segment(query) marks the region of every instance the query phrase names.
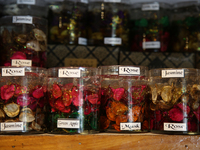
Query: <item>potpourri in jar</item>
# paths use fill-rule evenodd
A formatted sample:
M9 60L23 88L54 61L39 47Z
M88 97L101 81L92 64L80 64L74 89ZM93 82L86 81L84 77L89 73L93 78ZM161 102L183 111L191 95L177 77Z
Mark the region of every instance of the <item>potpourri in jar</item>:
M192 52L199 51L200 49L199 40L200 42L199 23L199 10L197 1L193 0L188 1L182 0L177 0L179 1L175 1L173 5L174 6L173 8L171 20L171 25L170 30L171 35L170 44L170 49L171 51L182 52Z
M83 134L94 133L99 131L99 124L98 122L99 118L100 96L99 90L100 86L98 73L98 69L94 68L73 68L68 67L64 68L53 68L49 69L48 93L48 97L50 106L49 125L49 133L72 134L78 133Z
M1 67L0 88L1 95L0 104L0 123L1 127L0 130L0 134L16 134L29 133L43 133L47 131L47 126L46 128L47 121L46 116L47 118L47 107L46 109L47 103L46 95L47 87L47 73L46 69L42 68L34 67Z
M199 111L200 113L199 99L200 89L198 73L196 69L189 69L185 68L181 69L171 68L173 69L162 68L164 69L156 69L150 70L150 101L151 99L150 106L151 113L150 120L150 131L158 133L181 134L198 134L200 126L199 123Z
M129 42L128 38L129 32L128 24L129 20L129 12L128 8L129 0L90 0L89 9L89 17L88 42L89 45L96 45L123 46L128 46Z
M88 1L86 0L67 0L63 1L59 1L61 2L56 1L50 4L49 7L49 15L48 19L49 23L49 36L48 40L50 44L57 44L64 43L62 44L82 45L87 45L87 13Z
M40 18L29 16L8 16L0 19L0 46L1 58L0 62L1 66L27 66L32 67L30 66L41 67L45 67L46 63L46 59L47 39L47 20Z
M170 13L171 6L169 3L165 2L150 2L147 0L140 0L136 1L132 1L131 7L131 11L130 32L130 39L131 51L146 51L159 52L163 52L168 50L170 37L169 31L170 27Z
M147 92L148 94L147 77L148 71L146 67L124 66L101 66L101 101L100 124L100 131L107 132L148 132L148 109Z

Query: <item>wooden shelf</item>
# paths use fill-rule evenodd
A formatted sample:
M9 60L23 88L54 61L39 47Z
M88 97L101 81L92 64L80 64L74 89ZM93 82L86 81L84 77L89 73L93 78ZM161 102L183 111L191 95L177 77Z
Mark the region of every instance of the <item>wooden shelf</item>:
M94 150L92 149L98 150L102 149L117 150L122 150L133 149L142 150L169 149L181 150L186 149L190 149L194 150L196 149L200 150L200 135L167 135L147 133L139 134L111 134L99 133L101 134L85 135L57 135L53 134L21 135L0 135L0 149L3 150L22 150L20 149L27 150L37 149L42 150L72 150L70 149L77 150L79 149L84 150Z

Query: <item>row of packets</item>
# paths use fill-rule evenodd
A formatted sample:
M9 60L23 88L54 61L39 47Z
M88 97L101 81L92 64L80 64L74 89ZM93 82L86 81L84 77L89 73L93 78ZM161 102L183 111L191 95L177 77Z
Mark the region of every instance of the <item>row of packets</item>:
M1 67L0 88L0 134L27 133L42 133L46 132L64 134L85 134L101 132L146 132L150 131L154 132L178 134L198 134L200 131L199 121L200 117L199 94L200 96L199 70L195 69L166 69L168 68L150 70L146 67L142 66L101 66L98 68L74 67L52 68L48 69L33 67Z

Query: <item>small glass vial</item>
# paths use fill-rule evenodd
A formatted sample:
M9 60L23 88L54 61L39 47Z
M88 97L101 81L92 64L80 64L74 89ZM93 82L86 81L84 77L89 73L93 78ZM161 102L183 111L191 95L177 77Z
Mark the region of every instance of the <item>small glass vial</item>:
M84 134L95 133L99 131L99 114L100 100L100 96L99 89L100 91L99 73L97 68L77 67L65 67L63 68L50 68L48 71L48 98L50 106L49 123L49 133L70 134Z
M105 46L103 45L114 46L128 46L129 42L128 38L129 32L128 24L129 20L129 0L90 0L89 9L89 19L88 44L91 45L98 45Z
M49 36L48 40L50 44L59 44L61 43L71 45L87 45L87 18L88 0L66 0L64 1L52 1L49 5L49 15L48 19L49 23Z
M47 39L47 20L42 18L35 17L29 16L7 16L0 19L0 48L1 56L0 65L3 66L26 66L45 67L46 63L46 59Z
M47 101L46 97L47 85L47 70L43 68L33 67L1 67L0 74L1 72L0 81L0 89L1 93L0 106L0 134L26 134L39 133L43 133L47 131L46 125L47 123L46 117L47 110L46 112Z
M189 0L176 0L173 4L174 7L173 8L171 19L171 25L170 30L171 28L170 34L171 32L170 46L170 50L178 52L194 52L200 50L200 42L199 23L199 10L197 1L193 0L187 1Z
M8 1L4 1L4 3L3 12L4 16L23 15L28 15L38 17L47 18L48 10L48 9L47 5L46 0L6 0Z
M103 66L99 67L101 74L101 101L100 124L100 131L105 132L147 132L149 124L148 121L148 103L147 99L148 89L147 85L148 81L148 68L141 66L119 66Z
M131 4L130 15L131 13L130 31L131 51L143 51L162 52L167 51L169 44L169 39L170 33L169 35L170 21L170 16L169 11L170 13L171 5L166 1L142 0L133 0Z
M162 69L154 69L149 71L149 75L150 97L150 109L151 113L150 120L150 130L155 133L178 134L198 134L200 126L199 125L199 113L200 109L199 104L199 94L200 90L199 79L198 73L196 69L180 68L164 68Z

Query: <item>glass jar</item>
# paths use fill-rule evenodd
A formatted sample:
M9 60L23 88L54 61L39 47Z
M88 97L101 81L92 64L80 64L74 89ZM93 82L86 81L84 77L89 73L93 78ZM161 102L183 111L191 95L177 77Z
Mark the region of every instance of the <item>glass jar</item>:
M46 0L6 0L8 1L4 1L4 6L3 10L4 16L12 15L10 16L17 15L28 15L32 16L39 17L47 18L48 10L48 9L47 5Z
M194 52L200 50L200 46L199 42L200 42L199 22L199 10L197 1L193 0L187 1L189 0L177 0L176 3L174 3L173 11L171 19L171 29L170 33L171 33L170 45L170 49L173 51L177 51Z
M131 12L130 33L130 37L131 51L145 51L162 52L167 51L169 43L169 19L170 5L167 1L163 1L141 0L133 0L131 4Z
M0 65L3 66L30 66L45 67L46 61L47 37L47 20L45 19L29 16L7 16L0 19L0 48L1 56Z
M66 0L64 1L53 1L49 6L49 34L49 43L52 44L58 44L62 43L64 44L83 45L87 45L87 14L88 0Z
M200 92L199 77L196 69L180 68L181 69L171 68L165 68L161 69L154 69L149 71L149 75L150 97L150 109L151 113L150 120L150 130L155 133L178 134L198 134L200 130L199 121L199 114L200 110L199 103L199 94Z
M148 109L147 92L148 86L147 88L148 78L148 67L139 66L141 67L133 66L119 66L103 66L99 67L101 71L101 101L100 124L100 131L109 132L147 132L149 124L148 121Z
M39 133L43 133L47 131L46 125L47 123L46 116L47 110L46 112L47 101L46 97L47 85L47 70L43 68L33 67L1 67L0 74L1 74L0 79L0 89L1 93L0 106L0 134L6 134Z
M49 125L49 133L71 134L75 134L77 133L82 134L95 133L99 131L99 127L98 123L99 119L100 95L99 92L100 86L99 77L98 73L99 73L97 68L77 67L66 67L62 68L50 68L48 71L49 76L48 85L48 97L50 106Z
M90 45L101 46L105 45L116 46L128 46L129 42L128 38L129 32L128 24L129 20L129 7L128 9L129 0L90 0L89 9L89 17L88 23L89 21L88 38L88 44Z

